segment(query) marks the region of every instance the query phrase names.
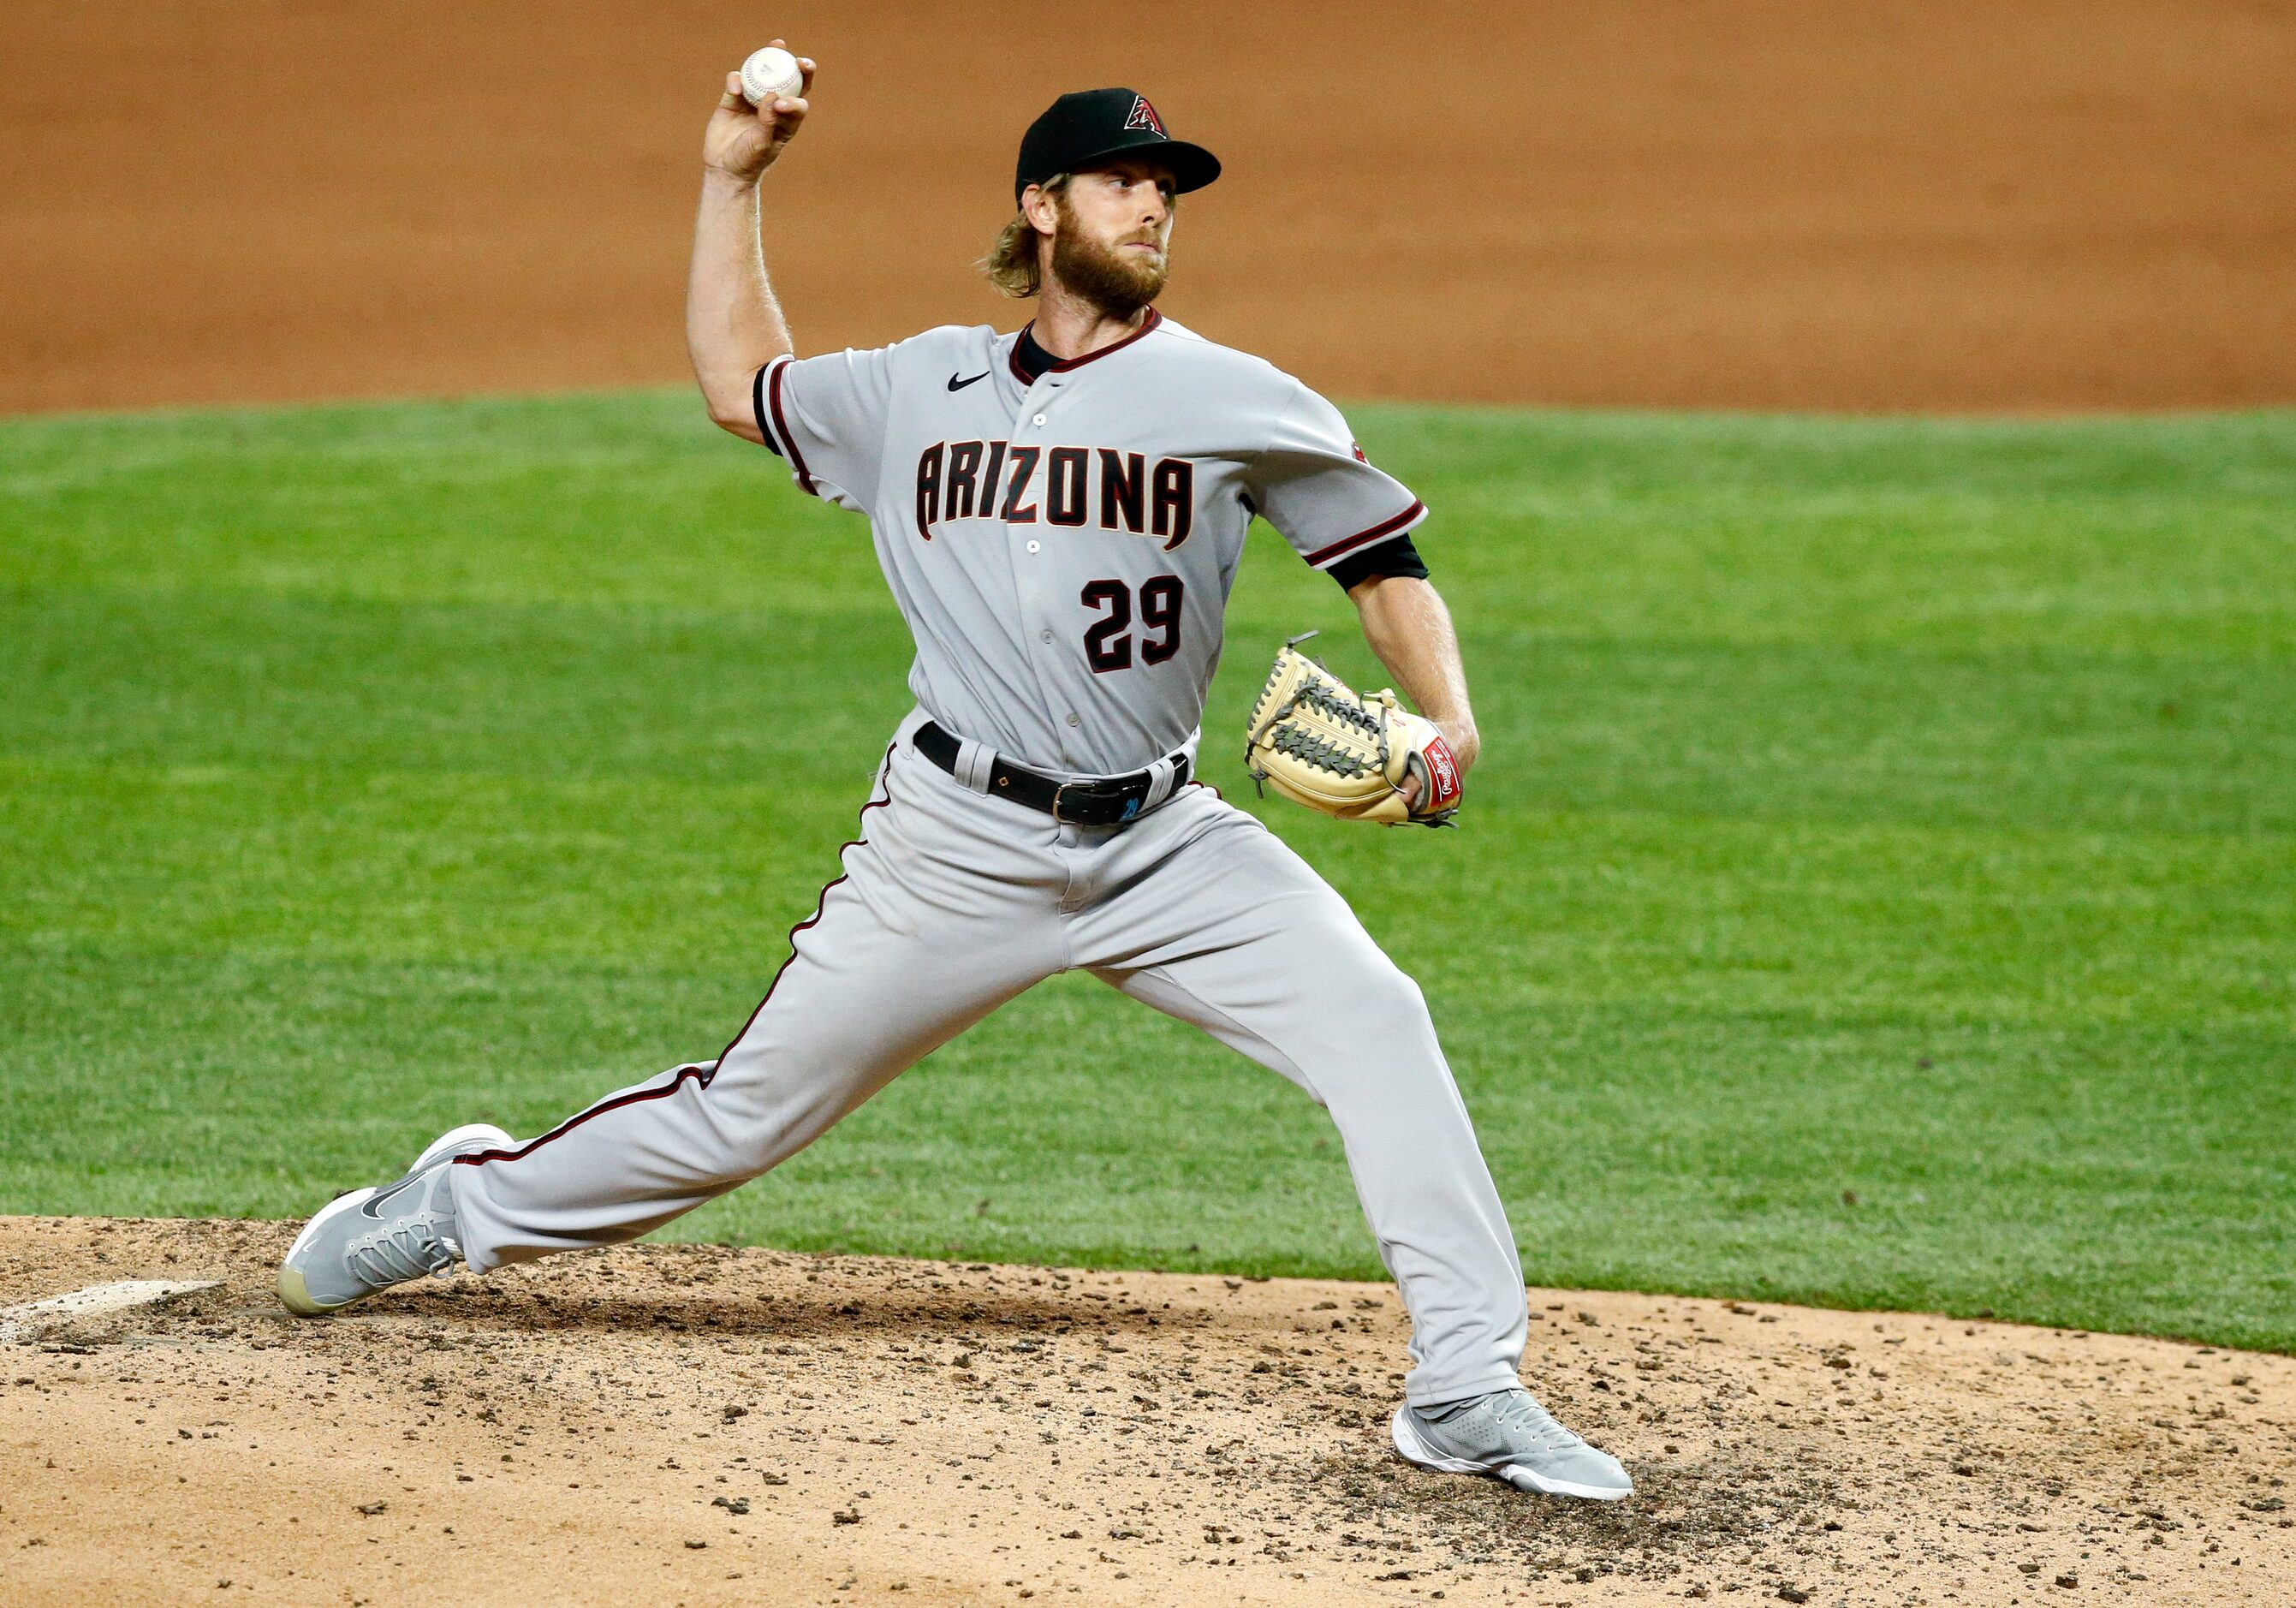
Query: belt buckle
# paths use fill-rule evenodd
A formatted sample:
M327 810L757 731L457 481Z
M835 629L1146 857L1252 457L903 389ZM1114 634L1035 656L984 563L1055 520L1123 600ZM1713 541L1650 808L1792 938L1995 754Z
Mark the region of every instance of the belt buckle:
M1106 820L1088 820L1062 814L1062 801L1065 793L1072 789L1095 800L1105 799L1116 802L1120 795L1114 792L1097 791L1098 784L1065 782L1056 784L1050 812L1056 823L1088 826L1123 825L1136 818L1141 813L1144 800L1143 796L1120 797L1121 810L1114 818Z
M1056 784L1049 813L1057 824L1088 825L1093 823L1079 821L1062 814L1062 800L1065 793L1073 787L1084 791L1079 783L1063 782Z

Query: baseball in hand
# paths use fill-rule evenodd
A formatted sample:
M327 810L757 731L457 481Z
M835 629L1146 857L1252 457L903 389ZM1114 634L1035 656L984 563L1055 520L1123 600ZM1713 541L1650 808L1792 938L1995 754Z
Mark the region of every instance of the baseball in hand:
M753 105L763 106L777 96L798 97L802 85L802 75L796 58L788 50L770 45L752 53L744 62L739 74L744 96Z

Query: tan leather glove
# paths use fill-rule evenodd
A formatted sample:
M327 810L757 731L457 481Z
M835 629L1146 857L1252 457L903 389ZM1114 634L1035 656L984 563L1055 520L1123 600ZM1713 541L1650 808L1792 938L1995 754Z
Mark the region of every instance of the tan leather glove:
M1437 826L1453 824L1462 796L1461 772L1445 740L1432 722L1401 708L1392 689L1362 696L1297 648L1311 633L1285 642L1248 723L1246 761L1252 778L1303 805L1337 818L1390 825L1411 823ZM1414 775L1419 780L1415 803L1406 804L1405 784Z

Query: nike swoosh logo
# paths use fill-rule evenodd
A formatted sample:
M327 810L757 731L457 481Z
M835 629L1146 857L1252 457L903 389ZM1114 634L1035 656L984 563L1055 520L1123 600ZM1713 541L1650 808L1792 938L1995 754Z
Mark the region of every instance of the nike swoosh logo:
M952 374L947 383L947 391L955 392L988 377L989 371L984 371L980 373L968 378L960 379L957 375Z
M369 1218L380 1219L383 1214L381 1209L385 1202L411 1185L422 1181L419 1176L403 1179L394 1185L381 1190L358 1207L359 1214Z

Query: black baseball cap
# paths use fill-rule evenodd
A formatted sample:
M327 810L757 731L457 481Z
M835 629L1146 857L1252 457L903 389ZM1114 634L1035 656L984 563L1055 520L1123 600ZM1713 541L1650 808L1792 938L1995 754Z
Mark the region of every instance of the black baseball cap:
M1089 169L1095 164L1116 157L1137 157L1161 162L1173 171L1176 191L1185 193L1210 185L1222 171L1218 159L1201 146L1169 138L1160 116L1145 97L1128 88L1103 88L1063 94L1028 128L1020 146L1015 187L1016 205L1029 185L1043 183L1057 175Z

